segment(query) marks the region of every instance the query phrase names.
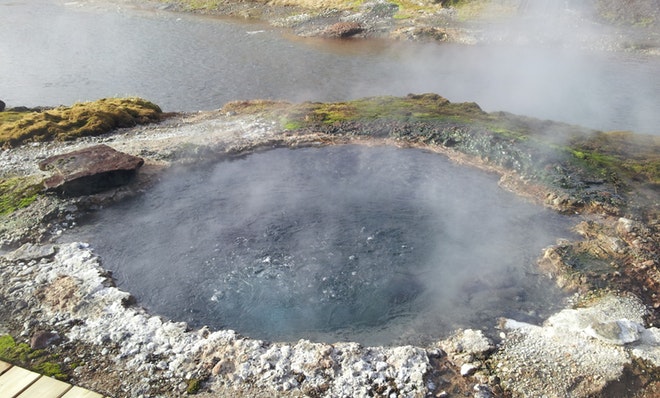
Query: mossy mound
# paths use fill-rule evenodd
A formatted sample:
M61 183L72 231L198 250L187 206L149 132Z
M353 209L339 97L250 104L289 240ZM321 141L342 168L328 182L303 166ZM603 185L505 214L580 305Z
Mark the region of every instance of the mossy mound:
M312 128L356 121L418 121L445 120L471 122L488 120L492 118L475 103L454 103L436 94L411 94L405 97L385 96L363 98L345 102L326 103L316 102L307 102L296 104L278 101L267 101L263 100L230 102L223 107L224 112L243 114L252 114L265 112L278 114L284 128L288 130L297 130L303 128Z
M617 214L632 209L645 212L647 217L652 216L653 206L648 206L660 184L660 141L659 137L639 135L629 132L601 132L577 126L519 116L503 112L486 113L475 103L453 103L436 94L411 95L404 97L383 96L331 103L306 102L298 104L267 101L233 102L223 109L228 112L246 114L263 113L280 121L281 128L291 134L321 133L335 135L385 138L449 148L479 158L486 163L514 171L534 183L544 185L561 197L556 206L566 212L597 210Z
M156 105L140 98L109 98L95 101L75 104L69 107L60 107L40 112L27 112L22 115L14 114L0 120L0 146L7 147L14 147L27 142L36 142L54 140L72 140L79 137L100 135L117 128L128 127L158 121L162 113L161 109Z
M43 190L43 184L40 178L32 176L33 177L15 177L0 179L0 217L11 213L18 209L26 207L32 203Z

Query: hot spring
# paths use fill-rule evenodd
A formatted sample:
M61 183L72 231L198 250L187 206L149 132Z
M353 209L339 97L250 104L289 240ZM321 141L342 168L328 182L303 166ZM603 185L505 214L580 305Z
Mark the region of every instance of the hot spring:
M563 293L535 268L542 248L570 235L570 219L526 202L498 187L497 176L455 164L441 155L417 149L344 145L313 148L268 150L200 167L179 167L166 173L161 180L144 194L95 213L88 222L66 238L90 242L106 268L111 270L118 286L132 294L150 312L197 327L207 325L214 329L232 329L248 337L279 341L356 341L366 345L422 344L444 337L457 328L477 328L492 332L499 316L540 323L545 315L562 306Z

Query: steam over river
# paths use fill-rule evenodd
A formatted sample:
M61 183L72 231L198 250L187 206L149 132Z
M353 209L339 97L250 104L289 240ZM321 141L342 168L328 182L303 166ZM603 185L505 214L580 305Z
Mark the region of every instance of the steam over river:
M114 7L81 6L78 2L0 0L0 98L10 106L56 105L111 96L138 95L153 101L168 111L187 111L217 109L229 100L259 98L332 101L373 95L436 92L453 101L475 101L488 111L500 110L573 123L604 130L622 129L658 135L660 122L660 60L656 57L627 53L609 53L582 51L569 45L573 39L572 32L561 32L558 24L552 24L550 45L524 44L490 46L388 44L373 42L330 42L286 38L280 31L262 25L232 22L224 19L159 12L136 11ZM535 35L521 27L523 38Z

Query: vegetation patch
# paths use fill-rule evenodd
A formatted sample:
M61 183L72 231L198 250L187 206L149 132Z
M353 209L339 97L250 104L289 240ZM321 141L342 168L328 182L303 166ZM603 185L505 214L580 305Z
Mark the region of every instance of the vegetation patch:
M660 143L660 137L656 136L637 135L627 131L616 131L612 132L600 132L590 136L573 138L570 144L570 149L574 157L586 168L599 173L604 177L616 175L618 179L629 179L655 185L660 185Z
M27 112L5 111L1 112L0 113L0 127L4 124L14 122L19 120L23 118L27 113Z
M160 120L161 110L157 105L139 98L109 98L91 102L79 103L69 107L60 107L40 112L28 112L20 118L13 121L3 121L0 125L0 145L6 148L20 145L27 142L35 142L55 140L71 140L85 136L97 136L111 131L117 128L128 127Z
M34 371L50 377L54 377L60 380L64 380L68 379L68 375L64 373L60 365L56 362L57 358L56 354L51 354L44 350L34 350L26 343L17 343L11 335L2 335L0 338L0 360L26 367Z
M284 126L311 127L318 125L331 125L345 122L358 121L392 120L399 121L451 120L458 121L471 121L488 120L488 114L482 111L476 103L452 103L446 99L436 94L412 95L404 97L387 96L364 98L346 102L332 103L324 103L308 102L278 109L282 113Z
M13 177L0 179L0 217L9 214L17 210L28 206L37 199L38 195L43 191L43 185L41 179L37 177L32 176L30 177Z
M201 388L201 384L202 384L201 380L196 378L193 378L188 381L186 390L188 395L192 395L198 393Z

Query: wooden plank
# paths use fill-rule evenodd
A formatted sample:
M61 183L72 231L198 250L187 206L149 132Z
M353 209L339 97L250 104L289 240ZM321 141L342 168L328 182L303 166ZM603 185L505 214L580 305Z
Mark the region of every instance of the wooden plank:
M42 376L22 393L17 398L59 398L73 387L69 384L50 377Z
M10 368L12 367L12 365L3 361L0 361L0 375L2 374Z
M100 394L75 386L74 387L62 396L62 398L102 398L104 397Z
M0 398L14 398L38 379L40 375L36 373L23 369L19 367L13 366L3 374L0 377Z

